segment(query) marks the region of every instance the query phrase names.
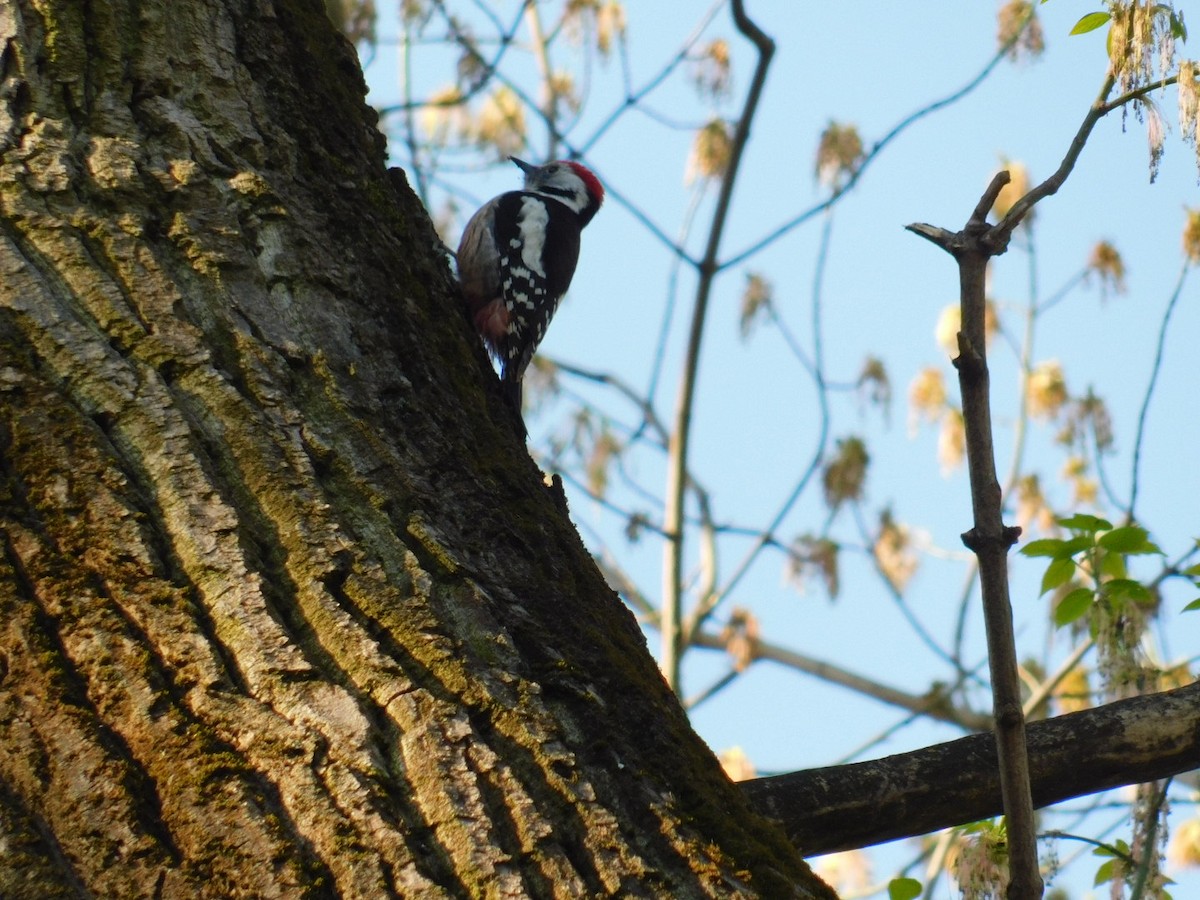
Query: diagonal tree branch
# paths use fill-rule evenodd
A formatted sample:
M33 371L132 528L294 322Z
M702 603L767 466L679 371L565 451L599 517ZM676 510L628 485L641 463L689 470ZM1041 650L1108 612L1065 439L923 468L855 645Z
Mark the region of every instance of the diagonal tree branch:
M955 707L947 695L934 689L922 695L905 692L850 671L840 666L764 641L755 641L753 657L757 661L771 661L814 677L822 681L844 687L859 694L931 719L948 723L964 729L985 730L991 727L992 718L965 707ZM711 632L699 631L692 637L695 646L724 650L727 644L719 635Z
M1016 202L996 228L997 236L1003 235L1005 241L1036 203L1058 191L1073 169L1096 123L1108 113L1118 107L1106 102L1115 84L1115 77L1110 74L1105 80L1097 98L1093 103L1073 139L1058 169L1049 177ZM1127 103L1138 98L1133 93L1124 96Z

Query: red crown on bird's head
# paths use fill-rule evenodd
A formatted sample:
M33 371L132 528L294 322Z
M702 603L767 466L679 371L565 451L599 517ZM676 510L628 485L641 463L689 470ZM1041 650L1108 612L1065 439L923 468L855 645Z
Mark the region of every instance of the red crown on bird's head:
M603 202L605 194L604 188L598 178L592 171L582 164L574 161L560 160L559 164L570 166L583 181L588 193L593 199L597 207Z

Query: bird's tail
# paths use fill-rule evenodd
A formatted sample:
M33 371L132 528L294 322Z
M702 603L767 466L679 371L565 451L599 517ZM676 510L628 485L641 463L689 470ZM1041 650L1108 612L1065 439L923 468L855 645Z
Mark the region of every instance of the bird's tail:
M527 433L522 414L522 380L518 377L509 377L507 370L501 381L501 391L506 404L512 411L522 437L526 437Z

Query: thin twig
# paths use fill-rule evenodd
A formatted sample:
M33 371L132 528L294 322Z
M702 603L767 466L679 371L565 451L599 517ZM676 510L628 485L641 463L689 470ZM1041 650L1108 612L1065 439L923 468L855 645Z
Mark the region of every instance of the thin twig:
M1102 115L1122 107L1131 102L1139 101L1148 94L1154 91L1178 83L1178 75L1174 75L1149 83L1104 103L1102 107Z
M703 690L685 701L684 705L689 711L693 711L704 702L711 699L724 689L733 683L742 672L735 668L731 669Z
M636 92L627 87L625 99L612 110L608 117L604 119L591 135L583 141L579 148L581 153L587 153L629 108L638 106L642 100L659 87L687 58L690 51L724 4L725 0L716 0L699 20L674 56Z
M922 695L905 692L849 671L841 667L765 641L756 641L754 660L769 660L879 701L972 731L987 730L991 725L991 718L971 710L953 706L943 692L934 690ZM717 634L701 630L692 638L695 646L725 651L727 643Z
M410 170L414 179L416 192L423 206L428 206L427 167L421 163L416 137L417 133L415 123L414 108L408 105L411 100L411 88L412 84L411 69L412 64L411 31L410 25L405 20L403 35L400 48L402 69L404 74L405 118L406 143L408 147L411 164Z
M993 688L996 735L1005 813L1008 820L1010 859L1010 898L1041 897L1042 881L1038 869L1024 724L1008 590L1006 560L1008 547L1016 540L1017 530L1004 527L1002 519L1003 496L995 475L984 326L986 264L991 257L1003 253L1013 232L1037 202L1057 192L1072 171L1096 123L1109 112L1144 95L1142 88L1109 103L1108 99L1116 80L1109 74L1056 172L1017 201L998 225L988 228L984 220L1008 174L998 175L978 203L964 231L954 233L928 225L908 226L911 230L955 255L961 275L963 331L959 334L960 354L954 361L960 375L975 525L963 539L978 555Z
M1087 276L1088 269L1084 268L1072 276L1056 291L1040 303L1036 311L1040 314L1046 312L1066 298Z
M637 519L640 528L664 537L667 533L652 521L620 506L610 500L604 495L596 492L577 476L565 469L554 469L554 474L559 475L565 483L569 484L582 493L591 501L601 506L627 522Z
M822 290L832 232L832 213L830 212L822 229L812 287L812 327L814 351L812 363L805 366L814 382L819 408L819 425L817 439L809 462L794 486L766 528L741 560L727 583L697 606L685 625L683 635L685 639L711 616L723 599L729 596L737 584L749 571L763 550L775 542L774 534L792 509L813 477L817 473L828 442L831 419L824 375ZM801 353L797 346L793 352Z
M435 107L450 107L464 105L484 88L498 71L503 57L512 43L524 15L526 6L535 0L525 0L517 12L509 29L505 30L487 7L477 3L487 14L500 34L499 49L490 61L484 59L477 50L478 42L468 41L455 24L453 18L445 8L443 3L439 0L434 5L446 20L453 39L480 64L484 73L483 77L478 78L467 92L453 99L439 100L426 99L420 100L407 100L403 103L379 108L381 117L408 110ZM444 39L438 39L437 44L445 43Z
M664 551L662 618L662 647L660 663L670 686L678 691L681 655L682 579L684 539L684 501L692 416L700 353L713 281L717 272L717 258L741 161L775 48L773 41L746 16L743 0L732 0L732 12L736 28L757 47L759 58L743 109L733 136L728 164L717 199L705 253L699 265L699 281L674 417L667 477L665 527L669 535Z
M870 148L844 184L840 185L827 199L795 216L722 263L722 269L735 266L761 251L808 220L832 207L855 186L868 167L892 141L918 121L958 101L976 89L1005 58L1021 36L1034 15L1030 12L1025 21L999 49L978 74L956 91L913 112L901 120Z
M1136 870L1137 874L1132 887L1130 900L1140 900L1144 897L1148 879L1151 871L1155 866L1159 850L1157 833L1163 806L1166 800L1171 781L1169 777L1163 781L1161 790L1157 794L1147 814L1149 825L1143 839L1143 848L1142 859L1136 862Z
M1186 259L1167 306L1160 327L1151 375L1139 414L1132 460L1130 498L1125 517L1131 522L1135 520L1135 509L1137 497L1139 491L1141 454L1148 412L1162 364L1167 333L1169 323L1181 294L1189 267Z
M908 724L927 717L927 712L914 713L886 728L876 736L835 761L832 765L841 765L850 763L856 760L876 745L882 743L889 737ZM969 730L984 731L990 726L990 717L973 711L968 707L951 707L970 717L957 724ZM978 680L978 671L987 665L985 658L971 671L959 677L955 684L942 689L940 693L948 702L958 688L968 680L973 679ZM967 722L974 722L981 727L971 728Z
M556 360L554 364L558 370L578 378L611 387L628 400L640 413L642 423L657 437L662 446L666 446L669 436L650 399L644 398L620 378L610 373L594 371Z
M557 102L554 85L552 67L549 57L549 42L543 32L538 3L530 3L526 8L526 20L530 33L532 52L536 62L539 76L542 83L542 104L538 107L543 118L549 122L556 122ZM549 131L546 157L553 160L557 155L557 125Z
M1135 866L1137 862L1130 854L1111 844L1088 837L1059 830L1052 830L1040 833L1038 837L1077 841L1101 849L1112 856L1121 859L1131 866Z
M1028 717L1041 705L1059 684L1071 673L1086 654L1094 645L1094 639L1089 637L1076 647L1055 673L1041 682L1030 694L1023 705L1023 712Z
M655 398L665 362L668 342L674 317L676 303L679 295L679 278L683 257L676 255L672 260L668 273L666 298L646 392L648 398L651 402ZM678 243L680 247L686 246L703 193L699 191L695 191L681 222Z
M832 214L827 217L818 247L812 290L811 324L813 345L813 358L809 373L814 382L818 405L818 431L811 457L792 489L762 533L762 537L750 549L739 563L730 579L719 592L718 599L730 595L764 549L771 544L774 535L819 470L829 439L832 419L824 370L823 311L822 297L823 279L832 231Z
M910 608L900 589L885 571L876 553L869 549L867 550L872 566L895 605L913 632L932 654L954 668L960 678L967 674L959 662L940 646ZM862 540L870 549L871 537L859 503L853 503L854 518Z
M1073 169L1096 123L1105 115L1117 107L1106 101L1115 84L1115 77L1111 74L1106 77L1098 96L1081 124L1057 170L1049 177L1017 201L996 228L996 235L1010 235L1036 203L1058 191ZM1127 98L1136 99L1130 94Z

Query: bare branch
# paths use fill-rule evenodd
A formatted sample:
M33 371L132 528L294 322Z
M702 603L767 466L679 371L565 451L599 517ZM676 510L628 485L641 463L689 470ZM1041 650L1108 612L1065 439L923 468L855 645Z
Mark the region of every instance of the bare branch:
M1161 322L1150 379L1139 414L1133 453L1130 496L1126 514L1129 521L1135 521L1135 509L1139 486L1140 462L1146 423L1150 404L1154 393L1163 358L1168 326L1182 292L1189 266L1185 261Z
M620 378L610 373L589 370L567 363L555 360L554 365L561 371L579 378L613 388L639 411L643 425L649 428L661 444L665 448L669 437L665 427L660 420L650 398L644 398Z
M1178 76L1174 75L1152 82L1106 102L1102 107L1102 115L1121 107L1129 103L1141 100L1148 94L1154 91L1178 83Z
M761 812L780 821L791 839L807 856L833 852L918 835L1000 814L1001 800L994 736L981 734L870 762L797 772L744 782L740 785ZM1200 762L1200 682L1174 691L1141 696L1030 724L1028 733L1033 799L1038 809L1071 798L1190 771Z
M997 480L990 408L990 378L986 359L985 296L986 268L991 257L1003 253L1017 220L989 228L984 219L1009 176L1003 171L993 178L963 230L953 234L930 226L910 226L910 230L932 240L955 257L959 270L962 331L958 334L959 354L953 361L959 373L974 526L962 536L964 543L977 554L993 696L993 709L1004 810L1007 821L1010 859L1008 896L1014 900L1041 897L1043 885L1038 866L1035 824L1031 801L1025 725L1008 587L1007 554L1021 530L1003 525L1001 488Z
M497 72L502 59L514 40L527 6L533 1L526 0L516 14L513 23L508 29L504 29L485 4L477 4L489 17L500 34L499 49L490 61L484 59L477 49L477 42L469 41L454 24L453 18L445 8L442 2L438 0L435 5L450 26L452 39L477 60L486 74L477 80L466 93L454 100L435 100L431 99L415 100L406 98L405 102L380 108L379 113L382 118L395 113L432 107L446 107L463 105L482 90Z
M1056 172L1015 203L1003 220L997 227L998 234L1010 234L1017 227L1034 205L1042 199L1057 192L1071 172L1095 124L1114 107L1105 102L1115 83L1115 77L1110 74L1106 78L1100 92L1072 141L1068 150Z
M871 147L845 183L836 190L823 202L797 215L721 264L721 269L735 266L764 249L794 229L835 204L852 189L869 166L892 141L914 124L932 114L962 99L976 89L1005 58L1016 43L1033 17L1031 12L1026 21L999 49L977 75L956 91L913 112L899 122Z
M724 4L724 0L716 0L701 18L673 57L637 91L628 91L625 98L580 146L580 152L585 153L600 140L628 109L638 106L640 102L661 85L687 58L689 52Z
M987 217L1001 191L1011 180L1011 174L1006 170L1002 170L994 175L987 188L972 213L967 224L968 229L978 228L985 225Z
M698 630L749 571L764 549L777 543L774 534L788 515L819 468L828 440L831 420L824 371L822 314L824 309L821 300L832 229L832 214L826 217L819 246L812 290L812 331L814 347L813 359L810 364L771 305L772 316L789 347L813 380L818 403L820 424L810 460L798 478L795 485L767 526L739 563L733 575L724 586L701 599L685 624L682 637L686 643L694 631Z
M1089 637L1079 644L1051 676L1045 679L1032 690L1022 706L1026 716L1032 715L1047 699L1053 691L1075 668L1082 659L1094 646L1094 639Z
M712 284L718 269L717 258L739 168L775 48L773 42L746 16L743 0L732 0L732 15L739 31L756 45L759 59L733 138L727 169L717 199L705 253L699 265L699 282L674 418L667 478L665 528L669 534L664 553L662 617L663 622L661 664L669 684L678 691L681 637L684 505L692 413L701 346Z
M548 122L556 121L556 101L552 67L549 57L549 42L543 31L540 14L537 3L528 3L525 8L525 16L531 39L532 52L535 59L542 86L542 102L538 107L543 118ZM557 156L557 145L558 141L557 128L551 128L546 156L551 160Z
M991 728L992 718L969 709L952 706L944 692L935 689L923 694L912 694L854 673L841 667L760 639L755 645L755 659L772 661L832 684L836 684L883 703L966 729L979 730ZM714 633L701 631L693 636L693 645L723 651L726 645L720 636Z

